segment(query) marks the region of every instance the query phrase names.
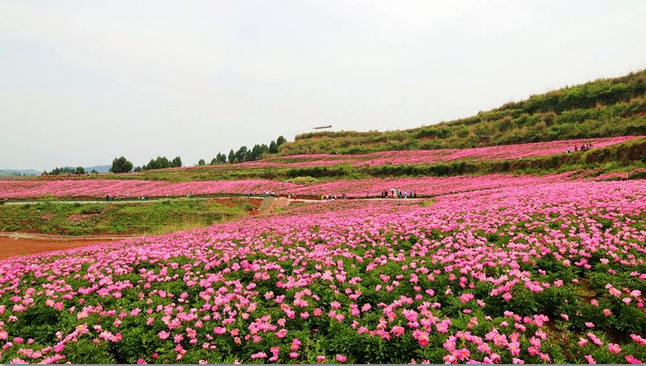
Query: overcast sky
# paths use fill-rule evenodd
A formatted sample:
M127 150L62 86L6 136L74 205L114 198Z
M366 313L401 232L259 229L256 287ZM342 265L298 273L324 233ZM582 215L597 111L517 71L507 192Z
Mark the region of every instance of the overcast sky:
M115 156L124 155L138 166L159 155L181 156L186 166L241 146L268 142L280 135L292 138L319 125L332 124L335 130L386 130L410 128L468 116L533 94L602 77L611 77L646 68L646 1L545 0L525 1L504 0L380 1L371 0L271 1L131 1L54 1L0 0L0 168L24 168L47 169L64 165L84 166L109 164Z

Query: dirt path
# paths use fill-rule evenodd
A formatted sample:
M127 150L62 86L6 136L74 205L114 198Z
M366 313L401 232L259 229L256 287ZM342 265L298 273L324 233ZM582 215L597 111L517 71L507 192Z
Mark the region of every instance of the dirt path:
M57 240L29 239L14 237L0 236L0 260L15 256L19 256L24 255L80 247L107 241L104 239L92 239Z

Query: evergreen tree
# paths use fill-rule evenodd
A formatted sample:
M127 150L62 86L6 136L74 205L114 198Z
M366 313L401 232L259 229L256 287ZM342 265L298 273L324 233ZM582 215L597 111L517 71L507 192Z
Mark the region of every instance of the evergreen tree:
M278 153L278 146L276 142L272 140L269 146L269 151L267 151L271 154L275 154Z
M226 155L222 153L219 153L217 159L219 160L217 161L223 164L226 163L227 159Z
M235 154L235 158L238 163L244 162L246 157L247 157L248 150L246 146L243 146L239 148L239 149Z
M124 157L122 156L114 159L110 171L114 173L124 173L129 172L133 169L133 164Z
M172 167L180 167L182 166L182 162L180 157L178 156L172 160L171 168Z

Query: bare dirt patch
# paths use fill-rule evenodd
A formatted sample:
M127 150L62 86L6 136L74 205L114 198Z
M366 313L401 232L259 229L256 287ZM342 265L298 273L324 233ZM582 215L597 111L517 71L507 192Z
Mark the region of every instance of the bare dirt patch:
M107 241L105 239L99 240L77 240L50 240L30 239L16 238L0 236L0 260L15 256L25 255L73 248L94 244Z

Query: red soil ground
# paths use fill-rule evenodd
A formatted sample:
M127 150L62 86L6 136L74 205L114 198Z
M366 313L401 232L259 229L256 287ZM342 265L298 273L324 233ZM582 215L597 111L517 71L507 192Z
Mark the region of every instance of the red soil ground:
M63 241L59 240L19 239L16 239L8 237L0 237L0 260L14 256L31 254L43 252L74 248L107 241L105 239L101 240L67 240Z

